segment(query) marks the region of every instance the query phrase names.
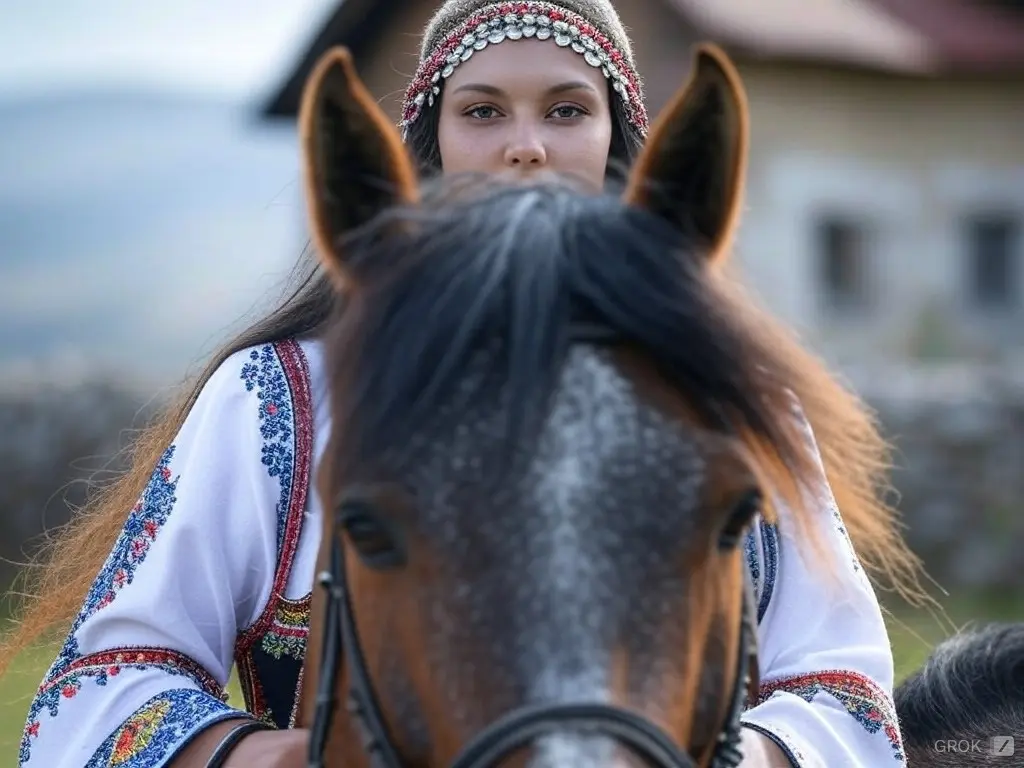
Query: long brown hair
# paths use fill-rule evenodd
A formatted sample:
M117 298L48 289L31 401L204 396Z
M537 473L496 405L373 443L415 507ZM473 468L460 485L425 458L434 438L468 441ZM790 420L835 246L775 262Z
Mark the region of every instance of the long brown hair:
M51 632L64 630L72 622L120 532L127 515L143 491L158 460L179 431L198 395L215 370L231 355L246 348L281 339L313 335L330 315L336 301L328 281L314 260L304 251L292 275L293 288L277 308L222 346L193 380L187 383L126 450L128 470L110 484L94 486L91 497L66 526L52 533L16 581L24 585L18 591L23 593L12 630L0 644L0 674L4 671L15 655Z
M117 538L128 513L142 493L159 458L177 434L198 395L214 371L231 355L245 348L287 338L314 337L321 333L336 304L330 281L307 251L303 253L295 272L296 287L276 309L225 344L196 376L127 450L130 468L111 484L96 488L93 496L67 525L51 536L19 578L24 584L12 631L0 643L0 675L7 669L14 656L42 638L68 629ZM778 332L778 351L793 367L805 370L812 385L799 392L807 419L814 430L831 487L861 562L880 587L893 589L910 602L926 598L919 580L920 562L903 541L897 512L887 504L889 451L870 410L855 395L842 387L819 360L813 359L787 333ZM618 99L613 99L613 135L608 170L609 179L621 179L642 146L642 140L629 125ZM437 108L427 113L407 139L407 145L424 173L438 171Z

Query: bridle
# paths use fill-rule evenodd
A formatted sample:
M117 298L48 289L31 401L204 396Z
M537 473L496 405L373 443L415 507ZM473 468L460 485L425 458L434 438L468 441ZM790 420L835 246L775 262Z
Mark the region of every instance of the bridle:
M308 768L324 768L327 736L336 705L334 687L339 661L343 655L350 677L347 708L362 729L362 748L370 756L372 768L404 768L391 739L374 692L357 634L345 574L344 549L335 536L331 548L331 569L320 574L320 583L328 592L323 652L309 752ZM623 708L601 703L582 703L530 705L513 710L484 729L459 754L449 768L493 768L502 759L543 734L569 726L613 737L654 768L697 768L697 762L651 721ZM710 768L736 768L742 760L740 719L750 691L757 682L756 626L753 620L753 602L748 578L744 592L736 675L726 719L717 739Z
M382 714L359 641L346 574L345 551L339 536L331 531L330 568L319 575L319 583L328 592L320 672L310 739L308 768L324 768L327 738L337 702L334 693L335 680L342 657L350 678L346 707L361 729L362 747L374 768L404 768ZM503 759L540 736L569 726L578 730L610 736L654 768L697 768L697 762L652 721L624 708L603 703L583 702L529 705L510 711L477 734L456 757L449 768L493 768ZM745 577L735 676L727 713L713 750L710 768L736 768L742 760L740 715L758 687L756 616L750 579ZM601 325L577 324L571 336L574 342L608 343L611 337Z

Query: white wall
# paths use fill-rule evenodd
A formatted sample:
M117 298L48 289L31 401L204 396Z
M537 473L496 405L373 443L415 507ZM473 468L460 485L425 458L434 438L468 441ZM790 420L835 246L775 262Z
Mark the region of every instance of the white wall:
M958 354L998 355L1024 347L1024 308L1014 313L980 313L965 297L966 250L963 217L992 209L1017 215L1024 228L1024 81L986 82L912 81L846 72L751 63L742 68L751 107L752 138L750 176L736 259L763 302L793 326L819 351L836 361L895 360L921 349L922 321L939 309L941 330ZM820 297L814 236L816 217L824 211L863 217L869 225L872 289L869 310L861 314L828 312ZM1018 241L1018 279L1024 280L1024 239Z

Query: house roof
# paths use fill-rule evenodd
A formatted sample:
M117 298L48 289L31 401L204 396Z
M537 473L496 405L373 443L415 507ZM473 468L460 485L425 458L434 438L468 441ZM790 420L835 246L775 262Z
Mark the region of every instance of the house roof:
M1024 71L1024 3L1019 0L873 0L878 4L884 6L891 16L913 26L931 42L942 68L977 74L1019 73Z
M685 18L711 39L718 40L738 53L768 58L795 59L860 66L910 74L995 74L1024 71L1024 3L997 2L986 0L778 0L670 0Z
M1024 2L1015 0L795 0L663 0L674 6L685 21L694 26L703 38L714 40L738 56L838 64L915 75L1024 73ZM298 62L261 111L263 117L296 117L303 84L320 56L333 45L348 45L357 60L369 54L375 31L384 29L401 1L342 0L301 54Z

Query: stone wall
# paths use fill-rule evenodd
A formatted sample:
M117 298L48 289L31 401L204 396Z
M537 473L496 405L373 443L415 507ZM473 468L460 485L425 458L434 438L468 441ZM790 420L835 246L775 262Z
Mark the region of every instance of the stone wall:
M851 385L878 411L886 432L897 449L894 483L902 496L899 503L913 548L924 560L930 574L947 590L965 587L1024 588L1024 567L1020 566L1024 545L1024 377L975 367L933 367L902 370L887 366L884 370L855 372L849 376ZM65 522L69 510L84 501L85 479L104 466L112 452L125 445L125 428L142 426L147 412L140 397L97 383L68 393L43 388L17 395L0 395L0 585L9 576L12 563L22 560L27 543L44 529Z
M1024 569L1020 560L1024 549L1024 377L1022 369L1004 366L997 369L965 365L893 370L860 376L856 388L878 412L888 436L896 448L893 482L899 493L899 503L911 545L923 559L931 576L947 589L965 587L1024 589Z

